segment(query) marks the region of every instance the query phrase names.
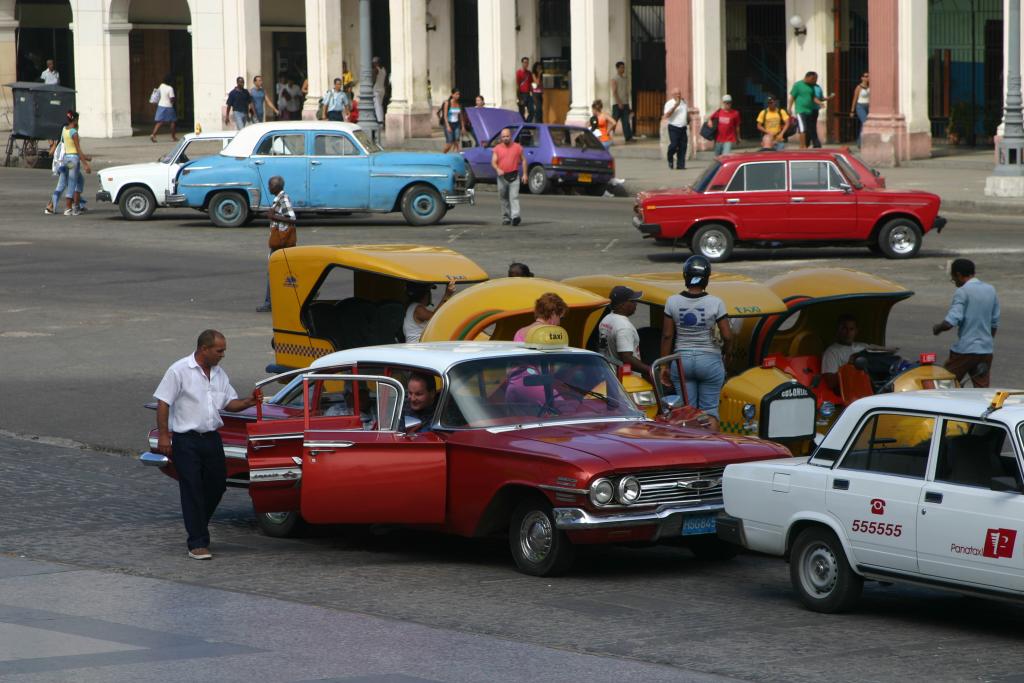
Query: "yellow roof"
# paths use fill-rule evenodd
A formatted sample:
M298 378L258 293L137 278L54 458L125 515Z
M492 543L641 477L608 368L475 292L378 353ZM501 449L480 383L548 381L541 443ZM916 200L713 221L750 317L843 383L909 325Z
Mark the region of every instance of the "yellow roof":
M806 296L817 298L841 297L852 295L890 295L911 296L913 292L900 285L877 276L846 268L808 268L793 271L767 280L765 284L780 297L784 299L795 296Z
M730 317L760 316L784 312L788 309L781 298L764 285L753 281L748 276L726 273L712 275L707 291L723 300ZM608 297L614 286L623 285L642 292L641 302L655 306L664 306L669 296L678 293L685 288L681 272L644 273L625 275L597 275L568 278L563 282Z
M441 247L407 244L378 244L373 245L325 246L301 246L288 249L286 255L281 251L275 252L271 260L286 258L293 270L304 270L312 265L318 272L325 266L332 265L358 271L366 271L411 282L434 283L446 283L450 278L463 283L481 282L488 279L487 273L472 260L453 250Z
M478 338L485 329L494 325L489 337L496 340L510 340L518 328L532 323L535 302L544 293L551 292L561 296L569 310L560 325L569 332L571 346L583 346L609 300L590 291L559 282L540 278L501 278L475 285L459 292L437 310L423 331L421 341L471 340Z

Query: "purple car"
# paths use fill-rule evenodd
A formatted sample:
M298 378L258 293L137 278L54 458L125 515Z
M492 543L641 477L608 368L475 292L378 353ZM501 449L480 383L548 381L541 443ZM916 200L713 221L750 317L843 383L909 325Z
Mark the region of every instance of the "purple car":
M470 107L465 110L472 128L463 137L464 148L463 153L471 178L478 182L496 183L496 174L491 164L493 146L498 144L501 130L506 127L513 130L513 139L523 147L528 166L528 188L530 193L542 194L555 185L580 185L590 194L601 195L614 175L615 165L613 157L590 131L582 127L560 124L543 124L525 123L518 112L495 108Z

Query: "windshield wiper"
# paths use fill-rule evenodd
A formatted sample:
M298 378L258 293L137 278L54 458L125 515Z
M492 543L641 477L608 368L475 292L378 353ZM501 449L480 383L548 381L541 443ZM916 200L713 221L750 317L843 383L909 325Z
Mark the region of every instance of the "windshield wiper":
M604 394L576 386L568 383L563 380L556 378L559 383L582 396L596 398L602 400L605 404L611 408L618 406L618 401Z

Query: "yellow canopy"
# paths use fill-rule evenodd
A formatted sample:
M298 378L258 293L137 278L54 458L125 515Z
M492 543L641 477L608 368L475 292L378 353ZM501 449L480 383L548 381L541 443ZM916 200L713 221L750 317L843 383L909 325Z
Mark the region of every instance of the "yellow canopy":
M909 297L913 293L903 286L877 276L847 268L807 268L789 272L765 281L765 285L783 299L795 296L811 297L817 299L853 295L860 296L876 294L883 295L904 294Z

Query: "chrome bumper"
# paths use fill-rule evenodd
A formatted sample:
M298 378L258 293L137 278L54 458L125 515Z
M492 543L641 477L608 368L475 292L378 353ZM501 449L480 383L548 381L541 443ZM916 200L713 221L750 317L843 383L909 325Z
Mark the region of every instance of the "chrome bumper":
M111 202L112 198L110 192L103 190L101 190L96 193L96 202Z
M139 459L140 463L144 465L158 467L165 467L171 464L170 463L169 459L164 455L148 451L140 454Z
M724 502L718 501L702 505L668 505L652 510L619 513L598 516L580 508L553 508L553 515L556 528L565 531L578 531L601 530L630 527L657 525L659 528L655 538L663 536L678 536L683 518L697 514L720 513L724 511Z
M168 207L187 206L187 199L184 195L178 194L172 194L166 191L165 196L165 202Z
M462 193L444 193L444 202L449 205L466 204L475 205L475 188L468 188Z

